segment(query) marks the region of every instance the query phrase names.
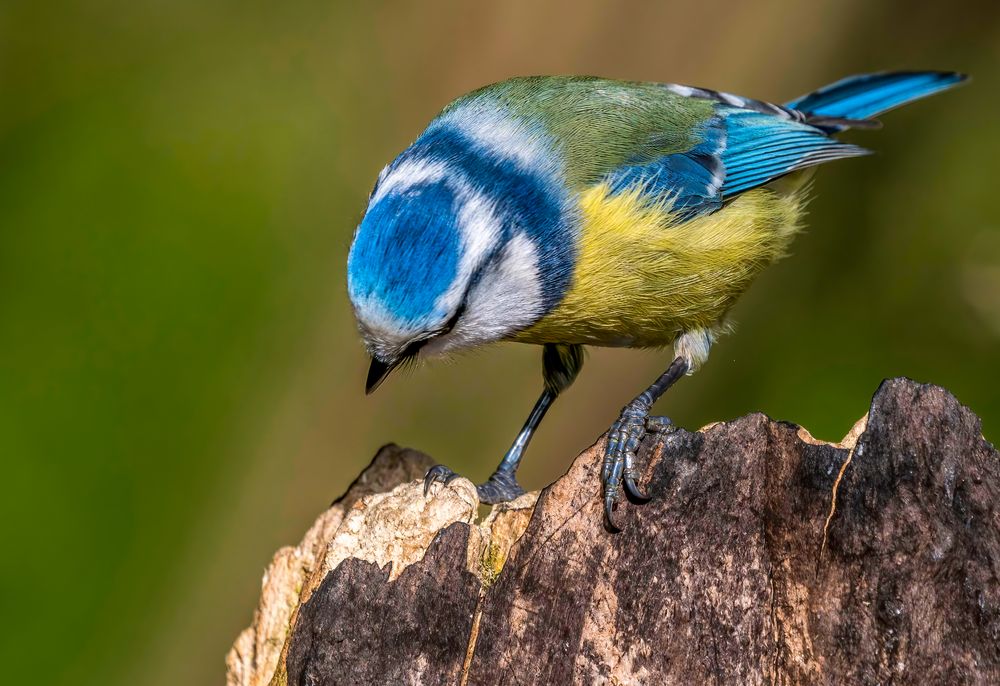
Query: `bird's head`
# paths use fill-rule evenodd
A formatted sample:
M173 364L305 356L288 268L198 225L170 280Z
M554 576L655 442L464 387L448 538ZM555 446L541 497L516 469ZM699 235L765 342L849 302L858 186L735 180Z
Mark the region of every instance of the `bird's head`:
M530 239L505 229L502 204L443 161L399 159L382 173L357 231L348 257L348 292L364 342L372 359L366 389L370 394L395 367L420 355L436 354L498 340L538 318L542 306L536 247Z

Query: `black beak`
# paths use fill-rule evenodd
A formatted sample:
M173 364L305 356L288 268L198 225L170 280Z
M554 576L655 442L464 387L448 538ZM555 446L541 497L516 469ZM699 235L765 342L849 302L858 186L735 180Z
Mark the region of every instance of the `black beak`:
M448 332L454 325L455 319L464 311L460 308L446 327L431 334L413 341L409 343L404 350L388 362L384 362L376 357L372 356L366 383L366 395L372 394L392 371L403 363L415 359L421 348L435 336Z
M405 356L401 356L387 364L372 356L366 383L366 395L370 394L379 387L379 386L390 373L405 360Z

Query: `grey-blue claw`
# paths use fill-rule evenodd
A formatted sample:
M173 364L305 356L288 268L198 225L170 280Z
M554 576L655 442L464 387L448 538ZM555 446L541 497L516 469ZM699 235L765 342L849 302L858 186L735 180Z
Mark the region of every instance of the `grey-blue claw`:
M674 430L675 428L669 417L663 416L650 416L646 418L645 427L647 433L666 433Z
M613 494L606 494L604 498L605 528L611 533L619 533L623 530L615 523L613 516L613 512L615 508L617 499Z
M624 488L626 495L630 501L635 504L644 504L650 501L651 497L641 490L637 484L635 476L630 474L626 474L623 480L624 484Z
M429 494L431 486L436 482L446 485L460 476L449 468L443 465L435 465L429 469L424 478L424 485L423 492L425 498Z
M633 464L642 439L647 432L660 432L670 430L670 420L664 417L650 417L649 412L652 406L663 393L688 371L689 365L686 358L678 356L670 365L667 370L642 393L623 408L619 417L609 431L601 478L606 526L609 531L616 532L620 530L613 520L613 512L623 490L630 501L637 503L649 502L650 498L637 486L638 472Z
M620 501L623 491L628 499L635 504L647 503L651 499L637 485L638 472L633 464L642 439L647 432L649 424L648 413L650 406L641 396L624 407L620 415L609 431L602 471L602 479L606 528L614 533L621 530L611 517L616 504ZM658 428L669 424L669 420L658 418L652 424Z

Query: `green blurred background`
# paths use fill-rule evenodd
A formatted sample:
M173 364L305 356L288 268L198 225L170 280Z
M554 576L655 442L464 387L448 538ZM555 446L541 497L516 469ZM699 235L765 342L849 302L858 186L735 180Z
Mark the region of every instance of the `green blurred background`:
M945 385L983 417L987 438L1000 436L1000 192L995 165L1000 157L1000 4L773 0L751 3L686 0L668 3L587 2L415 3L108 1L3 3L0 10L0 419L2 561L0 589L4 683L89 684L220 684L225 651L251 617L264 567L276 547L293 542L386 441L416 446L477 479L487 476L528 412L540 385L538 350L506 345L394 378L370 399L361 393L366 365L344 293L345 250L378 170L451 98L480 85L517 74L578 73L695 84L781 101L851 73L894 68L955 68L973 74L973 85L884 116L886 129L851 137L881 154L825 166L795 256L768 271L736 308L740 330L717 346L707 368L667 395L661 409L688 428L758 410L805 425L818 437L837 440L861 416L881 378L903 374ZM580 380L553 409L525 460L521 481L536 488L555 478L667 360L662 354L594 350Z

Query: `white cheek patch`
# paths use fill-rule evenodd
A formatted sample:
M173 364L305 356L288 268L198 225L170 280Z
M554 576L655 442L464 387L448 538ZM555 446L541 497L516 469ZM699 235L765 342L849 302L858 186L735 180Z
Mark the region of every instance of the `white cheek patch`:
M461 233L462 247L458 270L452 284L439 298L436 304L438 310L445 312L454 311L460 302L472 274L494 247L499 239L502 229L495 206L485 195L474 190L468 181L445 161L422 158L405 161L383 175L378 187L369 204L373 205L392 193L401 193L415 186L428 183L443 182L454 192L457 206L457 225Z
M466 309L453 331L432 341L427 345L428 353L437 354L495 340L534 323L544 312L537 253L534 243L522 233L518 233L507 244L498 260L489 266L466 299Z
M462 251L456 276L450 287L441 295L436 304L438 310L448 312L456 310L464 295L470 278L499 240L502 228L501 223L494 206L485 196L470 189L467 184L461 183L457 194L461 205L458 214L458 225L462 235Z

